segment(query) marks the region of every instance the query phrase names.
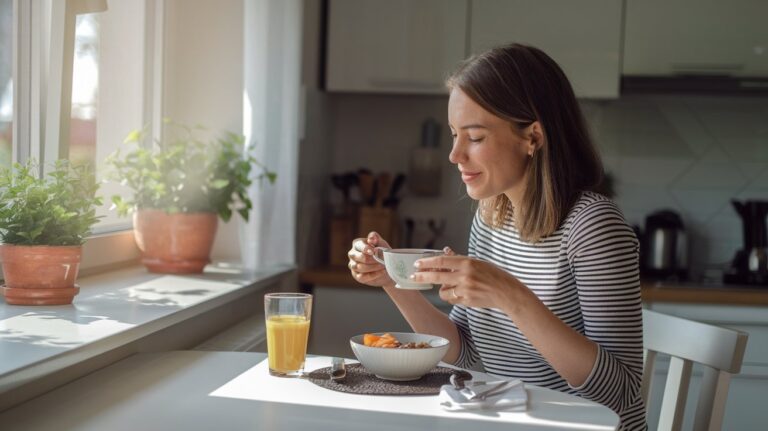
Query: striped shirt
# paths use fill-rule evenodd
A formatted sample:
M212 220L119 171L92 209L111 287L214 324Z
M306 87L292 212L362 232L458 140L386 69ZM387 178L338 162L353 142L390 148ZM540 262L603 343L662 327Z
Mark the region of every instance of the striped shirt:
M587 380L579 387L570 386L532 345L504 312L495 308L478 308L455 305L449 318L458 326L461 342L457 365L468 369L480 360L489 374L518 378L528 383L580 396L607 406L619 414L622 430L646 429L645 409L640 393L642 370L642 317L638 262L638 241L615 204L600 194L583 192L556 232L534 244L522 241L510 215L501 229L494 229L484 223L477 212L470 232L469 255L494 264L511 274L532 290L545 305L565 323L598 344L597 360Z

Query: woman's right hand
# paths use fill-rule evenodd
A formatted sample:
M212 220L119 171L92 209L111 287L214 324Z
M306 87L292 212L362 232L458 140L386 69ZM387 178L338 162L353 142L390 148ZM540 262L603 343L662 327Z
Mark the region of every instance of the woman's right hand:
M376 261L373 257L375 247L379 247L390 248L389 244L375 232L370 232L366 238L358 238L353 241L352 246L348 253L349 261L348 266L354 279L360 283L372 286L377 286L394 285L395 283L388 275L383 264Z

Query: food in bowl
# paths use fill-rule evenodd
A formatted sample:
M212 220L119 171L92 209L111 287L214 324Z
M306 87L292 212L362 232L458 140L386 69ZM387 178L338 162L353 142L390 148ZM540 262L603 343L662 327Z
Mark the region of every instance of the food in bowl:
M447 339L437 336L426 334L392 332L388 333L363 334L355 336L350 339L350 344L354 354L362 366L380 378L387 380L402 381L417 380L434 368L446 354L450 344ZM365 335L369 335L369 343L377 339L373 337L386 338L381 347L368 346L365 342ZM424 346L420 348L394 348L393 338L401 345ZM383 345L391 345L384 348Z
M365 333L363 339L364 345L369 347L392 348L399 348L403 349L416 348L424 348L431 347L429 343L425 342L415 343L416 342L402 343L389 333L380 336L373 334L369 334Z

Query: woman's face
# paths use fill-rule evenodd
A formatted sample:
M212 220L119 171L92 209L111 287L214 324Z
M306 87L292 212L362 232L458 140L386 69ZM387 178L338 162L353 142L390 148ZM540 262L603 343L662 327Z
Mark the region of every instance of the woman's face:
M529 162L529 152L535 149L532 139L524 137L529 134L526 129L522 132L516 132L511 123L487 111L460 90L456 88L451 91L448 106L448 118L453 138L453 147L448 159L459 168L463 182L467 185L467 195L476 200L487 199L505 193L513 203L518 202L523 193L526 167Z

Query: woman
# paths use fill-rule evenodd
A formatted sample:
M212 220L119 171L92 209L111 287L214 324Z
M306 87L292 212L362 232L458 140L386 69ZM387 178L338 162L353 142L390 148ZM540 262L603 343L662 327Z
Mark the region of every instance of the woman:
M450 92L448 115L454 143L448 159L458 167L470 197L481 202L470 231L468 256L460 256L447 249L447 256L419 259L413 281L441 284L440 298L454 305L448 317L429 303L418 291L396 289L383 267L371 258L374 246L389 246L376 232L355 241L349 254L351 274L361 283L383 287L416 332L439 334L452 342L444 361L466 368L481 360L486 372L578 395L610 407L620 415L622 429L646 429L645 410L640 394L642 367L642 320L638 265L638 241L613 202L591 190L601 181L602 168L569 82L557 64L539 49L515 44L468 59L447 81Z

